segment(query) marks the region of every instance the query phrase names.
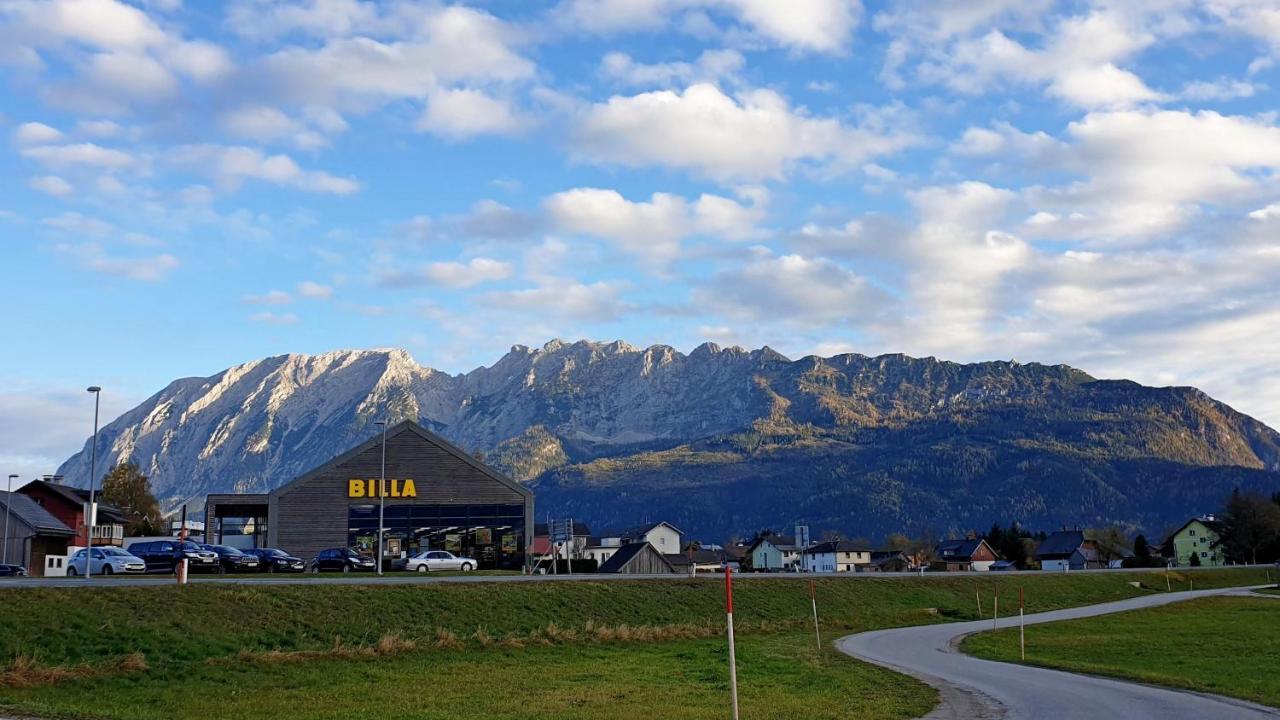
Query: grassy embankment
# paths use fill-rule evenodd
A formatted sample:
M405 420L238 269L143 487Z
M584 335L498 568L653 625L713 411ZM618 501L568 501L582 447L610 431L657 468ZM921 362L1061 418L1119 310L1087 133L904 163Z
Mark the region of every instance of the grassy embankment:
M727 688L721 585L713 580L676 581L279 586L206 584L180 587L14 588L0 596L8 611L0 617L0 705L15 712L62 717L141 718L225 717L268 718L404 717L409 718L651 718L659 707L666 718L723 718ZM924 714L936 700L933 690L919 683L813 646L806 580L745 578L735 587L743 717L904 718ZM993 592L999 592L1002 607L1014 608L1019 585L1026 588L1029 611L1108 601L1165 589L1163 573L1074 575L974 575L922 578L831 578L817 582L825 639L860 630L976 617L975 591L981 592L987 613ZM1195 571L1198 588L1259 583L1261 571ZM1186 589L1186 576L1173 574L1173 589Z
M1219 694L1280 707L1280 603L1269 598L1225 597L1200 599L1153 609L1027 627L1027 664L1115 677L1165 686ZM1012 662L1019 661L1019 632L1015 629L981 633L965 639L961 650L984 658Z

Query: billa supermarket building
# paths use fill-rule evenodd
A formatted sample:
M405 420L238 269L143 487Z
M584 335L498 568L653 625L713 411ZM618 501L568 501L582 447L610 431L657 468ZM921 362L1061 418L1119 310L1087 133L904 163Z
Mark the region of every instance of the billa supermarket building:
M524 565L526 546L533 533L533 493L414 422L406 420L386 430L385 529L386 559L403 558L425 549L444 550L477 559L479 568L519 569ZM376 554L383 437L380 433L364 443L267 494L209 494L206 499L205 542L250 547L274 547L309 561L323 549L348 546L371 556Z

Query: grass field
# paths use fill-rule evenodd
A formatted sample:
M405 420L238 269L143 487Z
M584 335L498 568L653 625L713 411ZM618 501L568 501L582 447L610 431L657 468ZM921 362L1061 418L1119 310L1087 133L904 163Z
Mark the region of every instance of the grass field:
M1026 627L1028 664L1123 678L1172 687L1225 695L1280 707L1280 603L1268 598L1225 597L1200 599L1164 607ZM1019 658L1018 630L1003 630L972 635L962 643L962 650L983 658L1014 662Z
M56 717L133 718L237 716L243 718L440 717L650 718L659 706L671 718L724 717L727 682L721 583L709 579L673 581L371 585L191 585L184 587L17 588L0 591L7 612L0 616L0 705L14 712ZM742 578L735 588L744 717L903 718L918 716L935 702L933 690L921 684L813 647L807 580ZM1106 601L1165 590L1164 573L1037 575L971 575L923 578L831 578L816 583L826 640L851 631L976 617L975 593L981 592L988 616L992 594L999 592L1002 607L1013 607L1022 585L1031 611ZM1258 583L1260 572L1237 570L1195 571L1196 588ZM1188 587L1186 576L1172 574L1174 590Z

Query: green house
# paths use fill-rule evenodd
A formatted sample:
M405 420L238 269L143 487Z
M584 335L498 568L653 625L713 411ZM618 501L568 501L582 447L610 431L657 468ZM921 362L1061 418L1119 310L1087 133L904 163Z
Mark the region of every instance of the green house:
M1188 567L1193 565L1192 555L1199 557L1199 566L1223 566L1224 556L1219 533L1220 524L1211 516L1202 516L1188 521L1180 528L1169 536L1164 545L1165 556L1173 560L1177 567Z

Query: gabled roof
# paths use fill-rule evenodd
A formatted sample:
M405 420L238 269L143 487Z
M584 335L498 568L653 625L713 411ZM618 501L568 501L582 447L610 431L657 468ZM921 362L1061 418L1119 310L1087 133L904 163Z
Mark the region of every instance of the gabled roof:
M1082 530L1063 530L1052 533L1040 544L1036 553L1037 559L1059 559L1069 557L1087 541Z
M954 540L943 541L936 546L936 552L940 560L971 560L978 548L984 545L991 549L984 539L958 539ZM990 551L995 554L994 550Z
M789 536L772 535L759 537L745 550L747 554L753 553L756 548L762 543L767 542L780 550L785 550L789 552L797 550L795 543L794 537Z
M803 554L826 554L838 552L871 552L870 548L863 544L850 541L841 540L839 541L828 541L820 543L803 550Z
M479 461L451 443L412 420L404 420L386 429L386 437L389 439L404 432L411 432L423 439L436 445L451 455L483 474L507 487L527 499L532 497L532 492L524 486L508 478L498 471ZM376 447L382 442L382 433L375 433L372 437L348 451L337 456L270 492L269 496L278 497L286 493L296 484L313 478L329 471L336 466L346 462L366 451Z
M1167 536L1162 544L1162 546L1171 544L1174 537L1175 537L1193 523L1198 522L1217 535L1220 535L1222 530L1222 522L1202 516L1198 516L1190 519Z
M680 535L684 535L680 530L670 523L663 521L660 521L639 525L629 528L619 535L620 537L631 539L643 537L656 528L662 525L666 525Z
M63 536L71 537L75 535L74 531L56 518L27 495L21 493L0 491L0 510L7 507L12 516L34 530L37 534Z
M89 490L84 488L78 488L41 480L33 480L20 488L17 492L22 493L29 488L40 487L45 489L52 494L62 498L71 506L82 506L89 501ZM108 523L117 524L125 524L125 516L116 506L102 501L100 493L95 493L95 501L98 506L98 524Z
M604 573L618 573L630 563L636 557L647 550L652 552L674 573L675 569L667 558L660 553L648 542L637 542L623 545L602 565L598 568L597 572Z

